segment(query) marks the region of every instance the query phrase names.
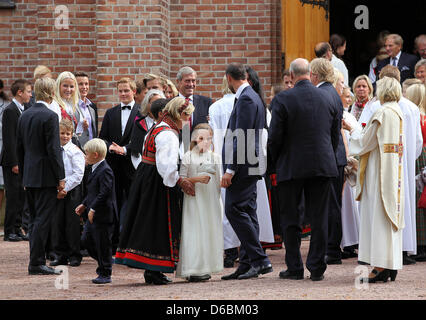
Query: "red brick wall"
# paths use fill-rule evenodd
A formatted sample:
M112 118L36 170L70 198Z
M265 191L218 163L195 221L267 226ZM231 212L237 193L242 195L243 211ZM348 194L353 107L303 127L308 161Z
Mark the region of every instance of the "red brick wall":
M139 78L146 72L161 73L175 81L177 72L182 65L192 66L198 73L198 93L208 95L215 99L220 98L220 84L227 64L236 61L249 64L257 70L263 82L265 92L269 92L270 85L279 79L281 73L280 46L280 0L75 0L16 0L17 8L13 10L0 10L0 76L8 89L14 79L23 78L31 79L35 67L40 63L50 67L56 76L63 71L86 71L91 75L92 97L101 109L106 109L117 103L115 81L124 76ZM59 5L66 5L69 11L69 30L59 30L55 29L55 8Z

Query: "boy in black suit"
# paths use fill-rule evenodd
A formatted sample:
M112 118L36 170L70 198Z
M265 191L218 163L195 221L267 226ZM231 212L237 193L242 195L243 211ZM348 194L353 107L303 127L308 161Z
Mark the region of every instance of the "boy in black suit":
M24 210L25 196L24 190L19 172L18 159L16 151L17 135L17 127L18 121L24 109L24 104L29 102L32 96L31 85L28 81L20 79L14 82L11 87L11 91L14 97L11 103L5 109L3 113L2 124L3 145L0 157L0 164L3 169L4 180L6 195L6 203L4 227L4 241L15 241L28 240L28 235L22 235L21 228L22 215Z
M86 153L86 163L92 166L92 171L88 179L87 194L82 203L74 211L80 216L88 209L87 219L82 236L82 242L87 249L91 257L95 259L98 263L97 274L99 276L91 281L96 284L105 284L111 282L112 264L112 237L114 216L117 216L116 199L114 189L114 174L112 170L105 160L107 150L105 142L103 140L95 138L86 143L84 149Z

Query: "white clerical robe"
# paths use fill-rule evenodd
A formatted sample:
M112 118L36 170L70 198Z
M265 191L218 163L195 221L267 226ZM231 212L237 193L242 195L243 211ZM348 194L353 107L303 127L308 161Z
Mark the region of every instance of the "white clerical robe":
M209 109L209 123L213 130L214 131L213 142L215 152L221 154L225 134L229 119L233 109L235 94L227 94L221 99L220 99L211 105ZM259 225L259 240L263 242L273 243L274 239L271 216L267 191L264 179L262 179L257 181L257 213ZM224 213L223 221L224 249L228 249L238 247L240 246L240 242L236 234ZM267 131L264 129L263 142L262 147L265 148L264 153L266 154ZM222 188L221 191L221 196L224 204L226 189ZM270 113L268 112L267 117L270 122Z
M404 118L404 155L403 159L404 163L404 178L405 196L405 206L404 210L405 218L405 227L403 231L403 250L411 254L417 254L416 226L416 205L415 196L416 192L415 185L415 161L420 155L422 150L423 142L420 123L420 114L419 109L414 103L403 97L398 103ZM375 101L374 103L366 105L358 123L368 123L371 117L381 106L379 101Z
M404 227L404 199L403 154L401 150L403 143L403 124L401 123L403 116L397 103L385 103L373 116L363 131L355 129L351 136L349 155L360 155L360 161L357 179L357 198L360 202L361 215L360 234L358 260L368 263L373 266L395 270L402 269L402 231Z

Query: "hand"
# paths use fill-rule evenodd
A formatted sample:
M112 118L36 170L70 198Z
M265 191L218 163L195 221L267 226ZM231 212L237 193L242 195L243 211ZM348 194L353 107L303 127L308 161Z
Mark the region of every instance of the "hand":
M81 216L81 215L85 210L86 209L85 205L81 204L75 209L75 213L80 216Z
M12 167L12 172L16 174L19 174L19 169L18 165Z
M59 180L59 184L57 188L59 190L57 191L62 191L65 187L65 180L61 180L60 182Z
M95 212L92 210L90 210L88 214L88 219L91 224L93 224L94 214Z
M201 183L208 184L209 180L210 180L210 176L200 176L199 178L199 182Z
M352 127L348 124L350 123L347 123L343 118L342 120L342 128L345 130L351 131L352 129Z
M57 199L61 199L65 198L66 194L67 196L67 191L63 190L59 191L57 195Z
M82 125L84 130L87 130L89 126L88 123L87 119L84 119Z
M221 183L221 187L226 188L228 188L232 183L231 181L233 177L233 175L229 173L225 173L222 178Z
M112 152L113 152L119 155L123 155L125 154L124 152L124 148L118 145L114 142L112 142L112 144L110 146L109 151Z
M193 196L195 196L195 186L192 182L185 178L183 178L182 180L181 178L180 186L186 194Z

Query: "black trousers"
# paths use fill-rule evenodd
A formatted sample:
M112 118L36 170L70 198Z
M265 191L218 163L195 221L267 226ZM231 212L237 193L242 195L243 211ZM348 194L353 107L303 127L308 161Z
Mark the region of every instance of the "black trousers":
M81 240L88 252L91 257L97 261L98 265L96 273L100 276L110 277L112 272L112 242L113 224L101 224L93 223L92 225L88 219L85 224Z
M77 186L67 194L65 198L57 200L57 210L52 221L51 235L52 247L54 253L57 259L62 260L68 259L70 260L75 259L80 261L82 257L80 251L80 217L75 213L75 209L81 202L81 187Z
M45 265L46 261L45 258L45 254L50 228L51 230L51 221L56 211L57 187L48 187L44 188L26 188L26 191L30 216L29 225L30 262L31 266Z
M12 167L6 166L8 167L3 167L3 173L5 190L6 202L5 208L4 231L5 236L15 233L20 233L20 229L22 226L22 218L24 210L25 198L25 192L21 180L18 175L12 172Z
M283 240L286 250L285 261L289 271L304 271L303 263L300 251L303 216L300 207L304 197L305 214L309 217L311 228L311 234L310 245L306 265L308 270L313 274L318 276L323 274L327 266L324 261L327 247L328 231L328 217L329 201L331 190L331 178L317 177L318 178L301 179L279 182L278 185L279 195L283 205L280 206L281 214L281 223L283 235Z
M341 250L340 246L342 239L342 219L341 215L342 201L342 194L344 182L344 166L338 166L338 170L339 176L332 179L332 190L330 198L330 208L328 216L328 237L327 256L331 258L337 259L341 259Z
M257 178L249 177L244 179L232 181L231 186L226 189L225 206L225 213L230 223L241 243L240 247L239 264L239 269L246 272L251 266L256 267L264 263L271 263L264 252L259 240L259 226L257 216Z

